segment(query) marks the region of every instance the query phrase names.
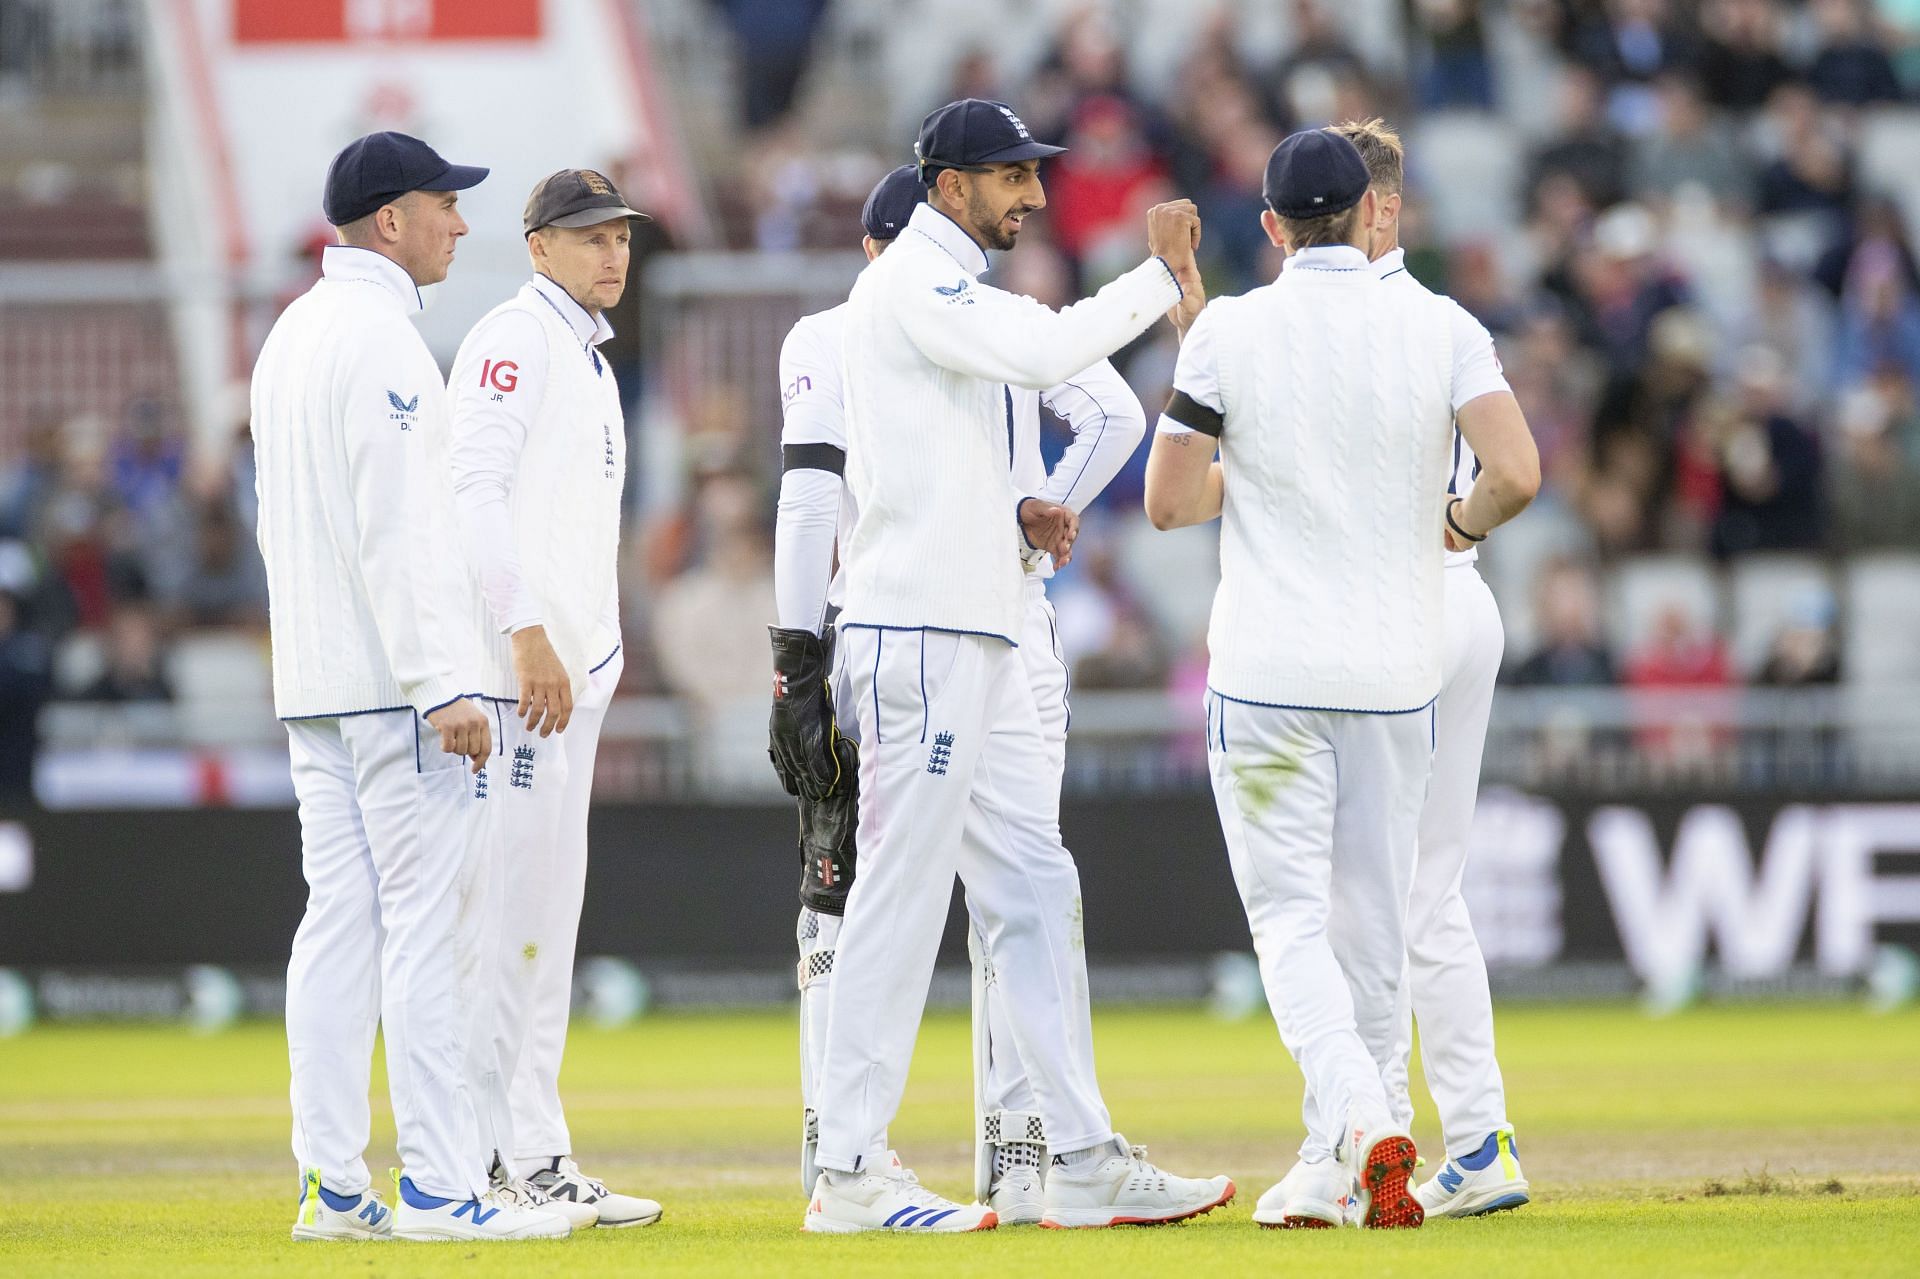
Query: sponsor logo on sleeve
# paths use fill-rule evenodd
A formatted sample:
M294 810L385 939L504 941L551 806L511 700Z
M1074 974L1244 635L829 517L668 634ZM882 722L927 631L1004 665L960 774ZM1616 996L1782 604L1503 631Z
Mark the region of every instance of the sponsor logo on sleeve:
M417 393L410 399L403 399L397 392L390 390L386 394L389 403L394 411L389 414L389 419L399 423L402 431L410 431L417 422L417 409L420 397Z
M490 359L483 362L480 380L481 389L491 391L490 399L497 402L516 389L518 384L518 364L511 360L496 360Z

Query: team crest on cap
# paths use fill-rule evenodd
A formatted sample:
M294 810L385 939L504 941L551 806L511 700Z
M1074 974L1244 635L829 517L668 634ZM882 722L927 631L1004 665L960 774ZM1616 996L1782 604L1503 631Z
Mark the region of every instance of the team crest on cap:
M1028 128L1009 106L1003 105L998 105L998 109L1017 132L1022 141L1032 142L1032 136Z
M579 170L579 176L590 194L597 196L607 196L612 194L612 187L608 180L600 174L591 170Z

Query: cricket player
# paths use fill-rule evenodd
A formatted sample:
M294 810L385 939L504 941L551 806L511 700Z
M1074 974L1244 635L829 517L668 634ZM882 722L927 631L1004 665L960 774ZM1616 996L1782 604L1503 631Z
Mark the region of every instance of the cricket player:
M557 1087L566 1038L577 936L586 878L588 816L599 731L622 669L617 576L627 432L615 377L595 348L614 335L604 312L619 301L627 276L631 219L644 217L596 170L566 168L540 181L526 203L522 226L534 275L515 295L482 318L461 345L448 384L452 402L452 474L460 531L483 597L470 621L480 635L483 690L493 699L502 763L489 779L490 810L499 841L497 981L488 1136L499 1157L496 1179L581 1226L640 1227L660 1219L658 1202L612 1192L578 1167Z
M832 618L840 608L843 583L834 570L834 549L853 522L854 502L844 483L846 449L841 334L845 305L801 319L784 342L780 370L784 409L782 486L775 540L775 580L780 626L772 628L777 679L771 752L784 781L801 802L803 832L799 970L802 1003L803 1183L810 1190L818 1175L816 1090L836 938L856 865L853 834L857 755L840 765L857 731L851 716L836 716L829 681L845 706L845 667L832 661ZM1104 360L1045 392L1012 391L1016 485L1081 512L1123 466L1144 435L1145 417L1137 399L1109 362ZM969 932L977 979L975 1017L977 1138L976 1196L991 1207L1002 1225L1040 1221L1045 1160L1044 1127L1014 1045L1003 1002L1020 996L1020 981L994 973L977 923ZM1053 572L1051 557L1029 552L1020 655L1040 713L1055 822L1068 723L1070 678L1043 583ZM874 189L861 212L869 261L894 242L926 195L915 164L894 169ZM1041 405L1066 422L1075 437L1049 475L1039 450Z
M437 366L409 319L422 308L418 287L444 280L465 226L456 194L484 179L487 169L449 164L419 139L379 132L348 145L331 163L323 206L340 242L324 250L321 279L282 313L264 343L251 384L261 551L267 568L276 713L287 724L309 898L288 965L287 1013L294 1150L304 1181L293 1237L306 1240L544 1238L570 1233L562 1218L496 1195L489 1187L469 1052L485 1004L481 929L469 901L486 892L489 849L474 778L492 752L490 717L476 701L481 666L471 630L472 590L453 530L446 401ZM377 1025L383 1029L402 1174L392 1208L371 1190L368 1166L370 1057Z
M1437 1173L1413 1192L1428 1216L1470 1216L1516 1208L1528 1202L1528 1183L1520 1169L1494 1045L1492 1010L1485 966L1461 890L1485 736L1505 640L1497 605L1476 569L1477 551L1472 544L1445 553L1443 683L1434 707L1435 741L1431 780L1421 813L1407 929L1408 973L1402 992L1396 1047L1385 1074L1394 1113L1401 1126L1411 1127L1413 1112L1408 1081L1413 1019L1418 1017L1425 1074L1440 1115L1448 1160ZM1335 131L1354 143L1366 163L1376 204L1369 251L1375 275L1401 289L1426 291L1405 268L1397 237L1405 161L1400 140L1381 120L1336 125ZM1262 1201L1255 1221L1306 1219L1336 1223L1340 1176L1323 1138L1310 1135L1297 1165ZM1510 395L1490 335L1465 309L1453 304L1452 323L1456 376L1482 395ZM1474 451L1455 428L1447 492L1465 498L1481 471ZM1304 1107L1310 1134L1326 1130L1309 1094Z
M1308 1119L1338 1163L1326 1196L1333 1220L1311 1213L1269 1224L1334 1224L1349 1192L1366 1227L1419 1226L1425 1213L1407 1186L1417 1155L1387 1084L1397 1036L1407 909L1442 675L1442 543L1461 549L1522 510L1538 487L1538 462L1522 415L1497 372L1458 358L1452 302L1378 278L1365 257L1380 202L1360 153L1348 139L1318 129L1293 135L1276 147L1265 174L1263 227L1292 256L1276 283L1208 306L1187 333L1148 467L1148 514L1163 529L1222 517L1222 576L1209 633L1208 747L1217 805L1277 1026L1308 1082ZM1455 425L1484 461L1483 479L1465 499L1446 493ZM1262 1202L1284 1207L1279 1186Z
M978 283L990 248L1011 249L1025 217L1045 206L1037 161L1060 150L1037 143L1006 104L967 99L935 110L923 124L916 150L928 196L890 247L857 280L842 317L846 475L858 512L845 544L845 604L838 626L859 733L859 866L838 934L818 1092L820 1174L802 1223L809 1232L970 1231L998 1224L989 1206L957 1204L932 1193L879 1149L900 1099L957 870L995 966L1023 983L1019 999L1006 1001L1011 1034L1028 1075L1051 1155L1041 1224L1066 1227L1184 1219L1229 1201L1233 1183L1168 1176L1114 1134L1092 1070L1089 1018L1077 872L1058 835L1041 718L1016 648L1025 623L1023 548L1068 558L1078 522L1073 509L1016 488L1010 387L1051 388L1120 347L1183 298L1179 276L1193 277L1197 219L1184 201L1149 213L1149 259L1088 300L1061 312Z

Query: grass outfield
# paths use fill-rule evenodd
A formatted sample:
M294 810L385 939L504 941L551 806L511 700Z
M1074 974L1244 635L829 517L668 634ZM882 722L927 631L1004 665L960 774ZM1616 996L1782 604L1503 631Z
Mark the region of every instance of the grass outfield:
M567 1066L570 1118L588 1169L667 1206L659 1226L524 1245L295 1245L287 1239L298 1187L287 1144L284 1041L274 1025L201 1037L176 1029L44 1028L0 1045L0 1276L203 1276L780 1275L1239 1274L1279 1267L1365 1266L1370 1275L1880 1275L1912 1265L1920 1214L1920 1013L1876 1017L1847 1007L1790 1006L1703 1009L1655 1022L1627 1008L1513 1008L1500 1018L1502 1058L1534 1204L1517 1213L1406 1232L1271 1232L1249 1224L1254 1199L1288 1167L1297 1137L1297 1076L1265 1019L1223 1024L1197 1012L1110 1010L1096 1019L1102 1079L1118 1125L1178 1172L1232 1174L1241 1194L1234 1205L1186 1226L1067 1234L1024 1228L963 1237L810 1238L799 1233L794 1018L779 1014L659 1016L619 1032L577 1030ZM965 1020L947 1015L928 1020L894 1143L934 1189L964 1196L971 1166ZM391 1121L378 1112L371 1164L391 1162ZM1430 1114L1415 1135L1437 1152Z

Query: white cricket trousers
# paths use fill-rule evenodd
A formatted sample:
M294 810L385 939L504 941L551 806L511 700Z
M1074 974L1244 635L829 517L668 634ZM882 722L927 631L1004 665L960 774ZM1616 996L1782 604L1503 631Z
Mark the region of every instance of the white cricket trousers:
M1059 835L1059 805L1070 717L1070 672L1059 642L1056 612L1044 592L1044 578L1027 577L1027 606L1019 655L1040 719L1044 765L1036 789L1041 815L1057 839ZM986 988L984 1002L987 1020L988 1064L982 1097L984 1111L1035 1111L1038 1103L1017 1047L1010 1006L1023 998L1026 990L1017 973L1004 973ZM1093 1075L1091 1037L1070 1036L1068 1050L1083 1057L1089 1078ZM991 949L985 946L985 923L968 896L970 923L991 958ZM1090 1027L1090 1010L1083 985L1082 996L1089 1008L1070 1025ZM1054 1151L1069 1151L1077 1147L1053 1144Z
M862 742L858 869L838 938L820 1090L820 1166L855 1172L898 1109L957 872L999 971L1018 976L1023 996L1008 1003L1010 1028L1053 1149L1072 1151L1111 1139L1110 1121L1094 1076L1077 870L1057 835L1057 781L1050 776L1039 714L1017 649L997 638L941 632L852 628L844 633L850 699L858 719Z
M327 1188L349 1196L367 1189L371 1055L376 1027L383 1027L400 1166L420 1190L432 1195L463 1200L485 1191L487 1180L469 1046L484 1029L483 955L479 908L487 890L488 836L466 759L441 752L438 732L410 709L288 722L292 773L302 831L302 863L310 897L291 949L286 1006L293 1116L293 1152L301 1167L317 1167Z
M566 729L542 738L515 715L515 703L492 702L500 751L487 770L498 870L495 927L497 978L493 1007L487 1144L525 1176L574 1151L558 1088L569 1023L577 939L587 870L589 809L599 734L624 665L618 649L590 674Z
M1408 980L1403 992L1395 1055L1387 1080L1397 1119L1410 1126L1414 1114L1408 1084L1413 1020L1418 1020L1422 1061L1449 1157L1474 1153L1491 1133L1508 1125L1504 1085L1495 1054L1493 1015L1486 967L1461 890L1495 683L1504 652L1504 634L1495 598L1471 562L1461 562L1445 571L1444 683L1435 707L1435 743L1431 782L1421 816L1407 927Z
M1044 765L1034 793L1043 818L1057 833L1060 790L1070 718L1070 671L1059 644L1057 618L1039 576L1028 577L1026 608L1019 655L1040 719ZM1014 980L1010 985L996 982L987 988L989 1067L984 1091L986 1110L1033 1111L1037 1105L1027 1074L1019 1058L1007 1004L1022 997L1025 984ZM804 1105L818 1108L816 1084L824 1057L830 975L813 980L802 992L803 1043L802 1090ZM801 908L796 935L802 960L816 951L836 948L842 918ZM857 717L846 685L844 644L836 648L834 681L835 705L843 733L858 739ZM1068 1046L1091 1062L1092 1042L1075 1039ZM984 925L968 896L971 926L984 937ZM876 1152L885 1149L884 1132L876 1141Z
M1419 821L1431 764L1433 721L1431 706L1396 715L1283 708L1235 701L1210 692L1207 697L1210 774L1235 881L1246 910L1265 989L1281 1038L1303 1073L1309 1101L1302 1115L1312 1127L1314 1101L1333 1127L1316 1135L1335 1141L1352 1119L1376 1127L1392 1118L1386 1076L1395 1046L1405 953L1405 921Z

